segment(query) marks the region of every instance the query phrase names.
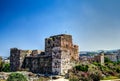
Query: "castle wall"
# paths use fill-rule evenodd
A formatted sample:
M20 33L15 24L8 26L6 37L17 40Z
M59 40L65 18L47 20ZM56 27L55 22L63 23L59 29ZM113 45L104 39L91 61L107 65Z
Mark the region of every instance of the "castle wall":
M52 63L52 58L48 56L42 56L40 57L26 57L23 65L24 65L23 68L28 68L29 70L30 71L35 73L39 73L48 74L52 73L52 65L51 67Z
M73 45L72 41L72 37L71 35L61 34L62 35L58 35L52 36L50 37L45 39L45 52L43 52L39 50L23 50L15 49L11 49L10 58L11 66L10 64L11 70L12 71L16 71L23 68L35 73L42 73L46 74L46 73L48 74L53 73L51 74L65 75L63 74L67 73L68 69L72 68L71 63L74 59L74 61L78 61L78 47L77 45Z
M52 63L52 70L53 74L60 74L61 72L61 52L60 47L54 47L52 50L52 60L53 58Z
M22 70L23 63L25 59L26 56L33 56L34 54L34 56L38 54L39 53L41 52L38 50L32 50L34 51L30 50L23 50L15 48L12 48L10 51L10 69L11 71L15 71Z
M16 48L12 49L10 51L10 70L13 71L17 71L18 70L20 65L20 60L19 62L20 58L20 50L19 50Z
M70 50L66 49L67 48L62 48L61 51L61 74L63 75L67 73L69 68L70 70L72 66L69 64L71 64L70 61Z

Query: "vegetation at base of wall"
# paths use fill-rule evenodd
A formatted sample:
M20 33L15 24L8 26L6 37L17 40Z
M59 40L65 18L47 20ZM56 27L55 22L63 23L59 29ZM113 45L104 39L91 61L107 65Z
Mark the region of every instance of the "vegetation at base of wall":
M2 67L1 71L6 72L10 72L10 63L4 63L2 66Z
M7 81L28 81L26 77L22 74L18 73L11 73L8 78Z

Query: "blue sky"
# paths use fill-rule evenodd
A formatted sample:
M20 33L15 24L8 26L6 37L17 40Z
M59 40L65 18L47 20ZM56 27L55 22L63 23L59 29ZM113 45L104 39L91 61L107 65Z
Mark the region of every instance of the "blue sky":
M73 35L73 39L74 43L79 45L80 49L80 50L84 51L85 50L90 50L115 49L119 49L120 47L120 0L0 0L0 56L9 56L9 54L10 48L15 47L23 49L39 49L44 50L44 39L49 36L64 33Z

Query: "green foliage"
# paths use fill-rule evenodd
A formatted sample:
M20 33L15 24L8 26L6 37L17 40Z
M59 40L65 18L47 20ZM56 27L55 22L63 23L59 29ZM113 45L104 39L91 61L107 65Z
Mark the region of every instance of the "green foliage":
M87 66L89 65L78 65L74 67L76 68L75 69L79 71L83 71L87 72L89 67Z
M101 66L101 64L96 62L93 62L93 64L97 66Z
M106 58L105 59L105 64L103 65L99 64L101 63L93 62L92 64L86 65L80 64L76 66L71 70L70 69L69 75L72 74L72 76L68 76L70 77L68 78L72 80L70 81L78 81L76 80L80 81L78 80L85 81L100 81L100 79L111 78L112 75L112 78L117 78L115 77L119 78L120 76L120 61L116 62L112 62L110 59ZM75 76L78 78L71 77L74 76Z
M81 81L92 81L92 79L88 77L81 77Z
M99 72L94 73L90 74L90 78L94 80L92 81L101 81L99 80L103 77L102 76Z
M10 63L4 63L2 67L2 71L5 72L10 72Z
M119 73L120 73L120 68L116 68L116 72Z
M23 75L19 73L11 73L8 78L7 81L27 81L27 78Z
M105 57L104 60L106 63L111 63L112 62L109 58Z
M108 77L104 77L103 80L107 80L118 79L118 77L114 76L106 76Z
M2 69L2 63L3 65L2 61L2 57L0 57L0 73Z

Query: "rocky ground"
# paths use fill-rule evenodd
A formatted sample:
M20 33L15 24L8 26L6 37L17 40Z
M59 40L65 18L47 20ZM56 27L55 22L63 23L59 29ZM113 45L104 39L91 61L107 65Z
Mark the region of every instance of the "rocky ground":
M60 77L60 78L52 80L48 80L51 81L68 81L70 80L63 78L65 77Z
M29 81L33 81L34 80L39 78L36 76L37 75L30 72L17 72L23 74L25 76L26 76ZM7 80L7 79L9 75L10 74L13 72L0 72L0 80Z
M36 74L30 72L20 71L22 72L18 72L16 73L20 73L27 77L28 81L33 81L39 79L41 77L43 77L43 75L39 75L39 76ZM70 80L66 79L62 76L52 76L52 79L51 77L47 77L50 79L47 81L68 81ZM6 81L9 75L10 74L13 72L0 72L0 81Z

